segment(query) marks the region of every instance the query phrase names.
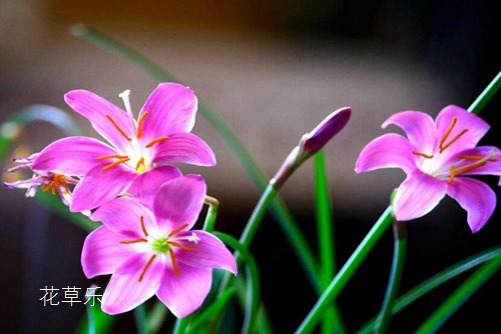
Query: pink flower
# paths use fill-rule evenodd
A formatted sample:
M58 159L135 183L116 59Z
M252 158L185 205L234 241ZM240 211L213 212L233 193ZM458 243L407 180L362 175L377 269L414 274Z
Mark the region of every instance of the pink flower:
M142 108L137 121L132 116L127 91L121 94L125 101L127 112L94 93L83 90L75 90L65 94L65 100L75 111L89 120L96 131L112 145L107 145L100 141L89 137L70 137L59 140L49 145L34 159L33 169L43 172L81 176L82 178L74 190L70 210L76 212L93 209L123 193L132 185L137 182L144 184L156 183L154 171L160 166L179 162L213 167L216 163L214 154L208 145L196 135L190 133L194 125L198 100L191 89L175 83L161 83L151 94ZM180 172L173 165L162 170L173 178L179 176Z
M50 191L54 195L58 193L64 204L69 206L71 203L71 194L70 185L74 186L78 183L78 179L73 178L70 175L47 172L39 172L32 169L33 161L38 154L38 152L26 158L17 158L13 160L20 165L4 170L8 173L23 170L27 170L32 173L32 177L29 179L12 182L3 182L5 187L17 189L26 189L25 197L34 197L36 194L39 186L44 191Z
M400 185L394 203L394 211L397 219L403 221L418 218L430 212L446 194L456 200L467 213L467 220L472 232L476 232L483 227L492 214L496 205L496 194L483 182L464 176L473 175L501 175L501 163L497 157L501 152L496 146L475 146L489 129L489 125L479 117L459 107L451 105L441 111L435 121L427 114L415 111L406 111L395 114L383 123L383 128L391 124L399 126L406 133L407 138L397 134L389 134L376 138L365 147L357 160L355 169L356 173L387 167L397 167L403 169L407 176L406 180Z
M167 306L176 317L183 317L195 311L203 302L211 287L212 268L221 268L237 274L236 261L231 253L218 238L207 232L198 230L189 231L195 223L202 208L206 192L206 185L199 175L187 175L167 182L161 186L153 201L153 209L149 209L130 197L121 197L108 202L94 212L92 218L105 224L91 233L84 242L81 261L85 275L90 278L100 275L113 274L103 295L102 310L110 314L116 314L131 310L155 295Z

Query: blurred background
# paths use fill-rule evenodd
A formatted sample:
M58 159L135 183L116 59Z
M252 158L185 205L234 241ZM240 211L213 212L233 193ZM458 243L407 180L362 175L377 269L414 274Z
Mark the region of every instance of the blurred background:
M77 22L93 27L135 48L177 76L211 106L237 134L267 175L271 178L300 137L335 109L350 105L354 111L349 125L325 147L335 220L336 261L339 269L387 206L390 192L406 177L401 170L383 170L357 175L353 169L360 150L373 138L396 128L382 130L380 126L389 115L402 110L420 110L435 116L445 105L454 104L467 108L500 70L500 53L495 46L500 30L493 1L428 1L366 0L344 1L274 0L166 1L148 0L136 2L109 0L72 1L64 0L0 0L0 122L30 104L45 104L65 109L91 136L95 135L88 123L71 111L62 98L65 92L78 88L90 90L121 106L120 92L131 88L131 102L136 114L158 82L130 63L68 33ZM43 308L40 288L75 286L85 288L93 282L84 278L79 261L85 232L23 196L22 192L0 188L1 231L0 236L2 298L0 320L5 333L71 333L86 311L83 306L61 305ZM442 269L474 253L501 244L500 212L499 208L484 229L472 236L463 209L447 198L430 215L407 224L409 234L407 262L401 289L402 293ZM261 267L264 300L277 333L292 333L317 300L283 235L272 217L267 215L252 247ZM194 132L206 140L216 153L219 165L214 168L182 167L185 172L201 173L206 179L210 194L222 201L217 229L238 236L260 195L239 164L210 125L199 115ZM389 230L337 300L350 333L355 331L379 310L391 264L392 236ZM470 329L485 333L498 326L499 305L501 293L499 273L442 327L445 334ZM315 248L315 219L311 164L307 162L280 191L310 242ZM396 333L412 332L459 283L461 279L448 283L394 318L390 330ZM27 135L28 155L64 135L44 125L33 125ZM493 127L482 143L501 146L498 133L501 98L495 97L481 114ZM116 332L134 332L131 314L123 315ZM484 178L500 196L496 177ZM11 167L9 158L1 165Z

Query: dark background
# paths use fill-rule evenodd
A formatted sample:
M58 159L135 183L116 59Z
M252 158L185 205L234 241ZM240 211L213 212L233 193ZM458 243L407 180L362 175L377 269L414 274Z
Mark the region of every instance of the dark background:
M237 132L270 177L301 136L332 110L350 104L354 112L351 122L327 148L335 220L336 262L339 269L386 207L391 190L405 177L401 171L385 170L355 176L354 163L362 147L374 137L386 133L379 126L390 114L412 108L435 115L449 103L467 108L499 71L499 54L494 43L500 39L494 1L275 1L162 2L153 0L134 3L95 0L83 2L54 0L42 1L2 2L0 104L0 122L30 103L44 103L67 109L61 95L73 88L88 88L119 104L116 94L131 87L136 110L157 83L132 65L67 34L68 27L75 23L86 23L121 39L161 63L201 94ZM85 312L82 306L41 307L41 287L87 287L92 283L83 276L79 261L84 232L14 191L1 189L1 281L3 301L0 315L2 333L71 333ZM437 272L474 253L500 244L501 229L499 208L482 230L472 236L467 226L465 213L453 200L445 199L429 216L406 223L409 234L407 259L401 290L406 291ZM270 215L266 217L252 247L261 269L263 298L277 333L292 333L317 300L283 235ZM217 228L238 237L259 196L240 167L200 116L195 131L214 147L220 164L212 170L193 169L206 177L211 192L222 202ZM351 334L379 311L391 263L392 233L388 230L337 300ZM441 328L440 333L499 331L501 280L499 272ZM311 187L311 167L308 161L281 192L315 250L315 217ZM392 319L390 333L411 333L469 273L428 294ZM498 133L500 101L498 94L481 113L493 127L481 143L501 146ZM34 125L28 135L33 152L62 135L47 128ZM121 315L116 332L135 332L131 313ZM484 177L486 182L500 195L496 177ZM91 281L105 284L106 277Z

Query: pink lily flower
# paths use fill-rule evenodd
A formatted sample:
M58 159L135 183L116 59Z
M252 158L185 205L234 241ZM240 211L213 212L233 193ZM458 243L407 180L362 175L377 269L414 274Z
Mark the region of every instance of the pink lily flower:
M496 206L496 195L484 182L464 176L475 175L494 175L501 176L501 163L497 157L501 152L499 148L492 146L476 146L479 141L489 129L489 125L479 117L459 107L451 105L443 109L438 115L435 121L427 114L415 111L406 111L395 114L383 123L383 128L391 124L399 126L406 133L407 138L397 134L387 134L377 138L368 144L362 151L356 163L355 171L358 173L381 168L396 167L403 169L408 176L399 187L393 204L396 219L403 221L410 220L423 216L432 210L446 194L456 200L467 213L467 221L473 233L481 229L491 216Z
M205 181L198 175L188 175L163 183L153 201L153 206L151 210L134 199L126 196L109 201L94 212L92 218L105 224L87 236L83 248L81 260L85 275L90 278L100 275L113 274L102 297L102 308L104 312L111 314L123 313L133 309L155 295L168 307L175 316L180 318L190 314L202 304L210 289L212 277L212 268L224 269L236 275L237 267L235 259L231 253L219 239L207 232L199 230L190 230L196 222L203 205L206 192Z
M135 182L145 184L158 184L154 170L160 166L179 162L205 166L214 166L216 162L214 154L208 145L199 137L190 133L194 125L197 106L197 99L192 90L184 86L173 83L161 83L150 95L142 108L137 121L133 118L128 97L128 90L120 95L125 101L127 112L92 92L82 90L71 91L65 95L65 100L75 111L89 120L95 130L109 142L111 146L90 137L70 137L58 140L46 147L33 161L33 170L81 176L82 178L74 190L70 211L77 212L93 209L123 193ZM164 168L164 172L172 174L172 179L181 173L173 166Z

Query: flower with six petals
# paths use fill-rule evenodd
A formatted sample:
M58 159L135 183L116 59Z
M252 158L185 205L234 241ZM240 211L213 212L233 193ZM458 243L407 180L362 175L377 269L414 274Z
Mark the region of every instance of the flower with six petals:
M206 192L206 184L199 175L187 175L164 183L159 189L153 200L151 210L134 199L126 196L109 201L94 212L92 218L105 224L89 234L84 243L81 260L85 275L89 278L99 275L113 274L102 298L102 310L110 314L116 314L131 310L155 295L178 317L183 317L193 312L202 304L211 287L212 268L221 268L236 274L237 270L235 259L231 253L218 238L207 232L198 230L190 230L196 221L203 205Z
M496 205L496 194L483 182L465 176L474 175L494 175L501 176L500 149L493 146L476 146L479 141L490 128L484 120L462 108L451 105L442 110L434 120L427 114L415 111L406 111L395 114L383 123L383 128L391 124L399 126L406 133L407 138L397 134L387 134L377 138L368 144L362 151L356 163L355 171L358 173L381 168L396 167L403 169L407 176L399 188L393 203L396 219L403 221L410 220L423 216L432 210L446 194L456 200L467 213L467 221L473 233L483 227L492 214Z
M208 145L199 137L190 133L194 125L197 106L197 99L192 90L184 86L173 83L161 83L150 95L142 108L137 121L132 116L127 96L124 97L127 112L92 92L82 90L75 90L65 94L65 100L75 111L89 120L95 130L109 142L111 146L90 137L70 137L59 140L47 146L33 161L33 169L46 173L66 174L82 177L73 192L73 200L70 206L71 211L78 212L93 209L123 193L134 183L149 184L156 182L152 171L161 166L179 162L213 167L216 163L214 154ZM173 166L162 170L173 178L180 175L179 171Z

